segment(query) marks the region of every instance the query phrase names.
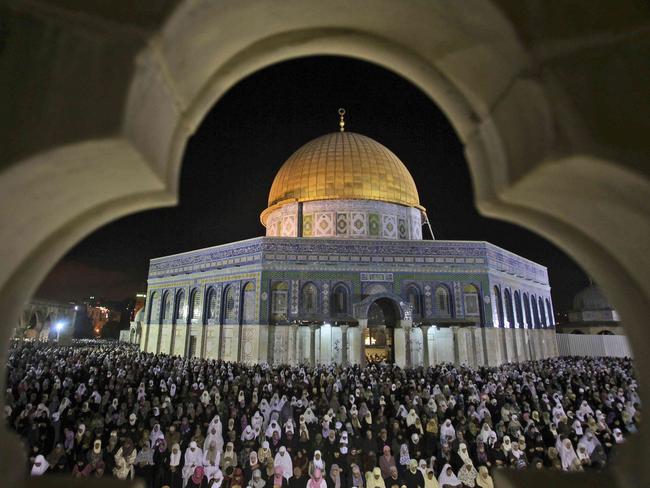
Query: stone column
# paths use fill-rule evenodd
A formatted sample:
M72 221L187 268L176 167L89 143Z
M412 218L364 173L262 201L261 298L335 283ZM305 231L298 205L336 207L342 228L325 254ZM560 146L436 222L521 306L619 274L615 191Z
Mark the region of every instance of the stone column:
M412 324L409 322L402 321L401 327L404 331L405 351L405 367L408 368L412 367L412 359L411 336Z
M365 346L364 335L365 330L367 327L367 319L358 319L359 324L360 348L360 355L359 364L362 368L366 366Z
M420 328L422 333L423 341L423 366L426 368L431 366L429 355L429 343L428 336L430 325L421 325Z
M454 360L454 364L457 365L459 364L459 354L458 333L459 327L457 326L453 326L451 327L452 333L453 344Z
M313 366L317 365L316 364L316 338L315 334L318 327L318 326L314 325L310 325L309 327L310 331L310 364Z
M341 334L341 366L347 366L348 362L348 324L340 326Z
M271 324L268 328L268 342L267 346L268 348L267 359L267 363L272 366L274 362L275 336L275 330L276 326Z
M298 347L298 324L291 324L291 337L293 337L292 356L291 360L292 360L294 365L297 365L299 363L298 352L299 352Z

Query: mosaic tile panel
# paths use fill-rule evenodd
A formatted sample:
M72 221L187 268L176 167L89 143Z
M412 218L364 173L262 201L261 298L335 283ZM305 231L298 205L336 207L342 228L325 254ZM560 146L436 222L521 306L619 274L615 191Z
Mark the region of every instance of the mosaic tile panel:
M397 226L398 232L398 238L401 239L407 239L408 237L407 227L407 223L406 219L400 218L399 217Z
M284 215L282 219L282 236L289 237L296 237L296 215Z
M341 236L348 235L349 225L349 213L337 213L336 224L336 235Z
M303 237L312 237L313 235L313 214L306 214L308 215L303 215Z
M368 216L368 234L371 236L376 237L380 235L380 218L379 214L371 213Z
M396 218L394 215L382 215L382 236L385 238L396 239L398 235L397 233L398 231L397 227Z
M351 216L350 227L351 235L356 236L363 236L367 235L367 218L365 213L359 212L351 212Z
M329 212L323 213L315 213L314 232L314 236L331 236L335 235L334 222L334 214Z

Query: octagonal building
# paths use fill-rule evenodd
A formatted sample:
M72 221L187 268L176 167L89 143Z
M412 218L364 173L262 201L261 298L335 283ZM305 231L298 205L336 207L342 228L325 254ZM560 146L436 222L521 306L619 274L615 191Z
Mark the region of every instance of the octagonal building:
M361 363L386 360L406 367L450 362L481 366L543 358L558 355L547 268L487 242L422 240L422 229L427 220L413 178L398 157L385 146L363 135L342 131L315 138L297 150L281 167L272 183L267 206L260 215L266 236L158 258L150 261L146 310L136 337L142 350L191 357L200 357L252 363Z

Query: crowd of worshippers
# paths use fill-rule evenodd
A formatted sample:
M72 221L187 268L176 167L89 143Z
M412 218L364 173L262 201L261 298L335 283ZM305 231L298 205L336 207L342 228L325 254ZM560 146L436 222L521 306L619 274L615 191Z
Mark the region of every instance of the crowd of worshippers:
M640 418L639 398L631 360L619 358L558 358L492 367L472 368L447 364L428 368L403 369L394 365L376 364L365 367L252 365L142 353L129 345L92 343L64 346L22 341L13 343L9 353L4 419L23 438L27 455L26 472L33 476L65 473L84 478L115 477L119 479L142 478L148 487L279 488L492 488L495 469L599 470L605 466L627 434L637 431Z

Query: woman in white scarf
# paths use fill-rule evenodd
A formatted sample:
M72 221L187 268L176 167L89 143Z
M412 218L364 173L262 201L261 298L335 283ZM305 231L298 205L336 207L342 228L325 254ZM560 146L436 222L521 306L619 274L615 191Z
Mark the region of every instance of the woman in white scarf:
M462 483L454 473L450 464L445 464L442 470L438 479L438 483L441 488L460 487Z
M488 423L484 423L482 427L478 437L482 440L484 444L489 444L489 441L492 436L493 438L492 434L494 433L494 437L496 437L496 432L495 434Z
M596 447L601 445L601 444L597 437L593 433L590 429L587 429L583 437L578 441L578 447L584 446L586 451L590 457Z
M562 440L558 436L556 443L556 448L560 456L561 461L563 470L568 471L572 466L574 462L577 458L575 451L570 439L566 439Z
M44 474L47 470L49 468L49 464L43 455L37 455L34 461L34 463L31 469L31 476L40 476Z
M266 465L268 460L269 459L270 459L272 455L271 451L269 447L269 442L265 440L265 441L262 442L262 446L259 448L257 453L258 455L258 460L261 465Z
M494 485L492 477L489 474L488 470L486 466L480 466L478 470L478 475L476 478L476 485L482 488L494 488Z
M237 456L234 450L234 445L232 442L228 442L222 456L221 461L221 468L226 469L224 468L228 466L237 467Z
M285 446L281 446L278 451L274 459L274 467L281 467L283 471L283 475L285 479L289 480L293 475L293 464L290 456L287 451Z
M381 471L379 467L375 467L372 471L368 471L366 474L366 488L386 488L385 482L381 475Z
M418 418L418 417L414 409L411 409L408 413L406 417L406 421L407 427L410 427L415 424L415 423Z
M263 418L259 411L256 411L252 418L251 419L251 425L254 430L258 430L261 431L264 419Z
M506 436L503 437L502 444L501 448L506 458L509 458L512 450L512 445L510 437L506 435Z
M164 441L164 434L161 430L160 428L160 424L156 423L153 428L150 432L150 447L153 448L155 447L158 440L159 439L163 439Z
M247 425L240 437L241 441L249 441L254 440L256 436L255 431L251 425Z
M314 414L311 408L312 407L308 407L303 414L305 423L308 424L314 423L318 421L317 417Z
M435 474L432 468L427 468L427 469L424 475L424 487L422 488L441 488L439 485L438 481L435 476Z
M442 441L444 440L448 442L453 442L456 437L455 429L452 424L450 419L446 419L442 425L440 429L440 440Z
M196 442L192 441L189 445L185 452L184 459L184 465L182 470L183 482L184 487L187 483L188 479L194 474L195 467L199 466L203 466L203 452L201 448L199 448Z
M208 429L207 435L204 442L203 449L205 452L212 442L215 442L217 451L222 452L224 443L223 437L221 433L221 423L219 419L215 423L214 418Z
M460 469L458 473L458 478L462 482L464 486L471 488L475 487L475 481L478 475L477 471L471 462L469 463L465 463Z
M469 455L469 453L467 449L467 445L464 443L460 443L459 446L457 453L464 464L468 464L473 465L473 463Z
M273 434L277 432L279 438L280 437L281 439L281 434L282 434L280 426L276 420L272 420L266 430L265 434L267 438L272 438Z
M325 469L325 463L322 457L321 451L317 449L314 453L313 459L310 461L309 468L308 467L310 476L313 475L314 469L320 469L323 473Z
M579 408L576 412L576 416L581 422L585 422L586 420L585 418L587 414L588 415L594 416L594 412L593 411L586 400L583 400Z
M203 461L204 473L209 480L213 474L220 470L221 452L216 449L216 442L212 441L204 451Z

